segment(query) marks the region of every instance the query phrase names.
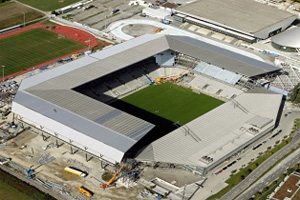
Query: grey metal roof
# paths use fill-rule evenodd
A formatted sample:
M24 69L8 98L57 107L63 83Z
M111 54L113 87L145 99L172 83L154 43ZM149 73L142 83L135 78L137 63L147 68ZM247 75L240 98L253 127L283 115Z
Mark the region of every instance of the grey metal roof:
M279 70L280 68L240 54L206 43L202 41L187 37L183 36L168 36L167 39L172 50L184 53L191 56L199 59L203 61L225 69L245 75L250 77Z
M255 34L255 33L271 26L286 19L295 16L288 12L274 8L270 6L259 3L252 0L225 0L221 1L217 0L198 0L188 4L178 7L176 10L183 13L192 15L198 18L211 23L225 27L234 29L246 33Z
M83 116L78 115L68 110L63 108L58 105L53 104L35 96L26 93L26 92L21 91L17 93L14 102L20 104L49 118L61 123L90 137L96 139L94 140L100 141L117 149L125 153L130 147L136 143L135 140L120 134L109 129L101 125L92 122L88 119Z
M273 37L272 38L272 42L278 45L287 47L296 48L300 48L300 28L296 27L298 28L293 28L285 31Z
M145 35L126 42L106 49L48 71L23 80L18 92L14 101L15 102L27 108L78 131L117 149L124 151L128 149L154 127L152 124L133 116L118 110L75 91L71 89L98 78L114 72L169 49L187 54L219 66L251 76L280 69L264 63L200 41L186 37L169 36L159 35ZM13 108L14 112L18 111Z
M261 128L262 128L273 121L273 119L265 118L267 117L262 117L258 115L257 115L253 117L247 121L245 122L256 127Z

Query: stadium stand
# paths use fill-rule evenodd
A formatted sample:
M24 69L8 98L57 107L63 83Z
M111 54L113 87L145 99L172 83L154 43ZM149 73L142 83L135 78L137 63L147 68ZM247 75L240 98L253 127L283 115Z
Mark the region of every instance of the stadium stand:
M235 99L224 104L181 127L153 142L148 146L137 156L137 160L144 161L151 161L181 165L190 170L201 175L205 174L216 166L240 151L247 146L253 141L262 136L274 127L276 119L281 102L282 96L271 92L264 93L266 89L254 89L254 90L238 95Z
M202 73L214 78L218 79L227 83L234 85L239 81L242 76L242 75L226 70L210 64L204 62L200 62L194 69L194 71Z
M239 95L239 94L243 93L243 91L230 85L227 85L219 82L219 81L212 79L209 78L203 75L197 74L195 74L195 78L190 82L190 87L197 92L202 92L215 97L220 97L228 100L229 99Z

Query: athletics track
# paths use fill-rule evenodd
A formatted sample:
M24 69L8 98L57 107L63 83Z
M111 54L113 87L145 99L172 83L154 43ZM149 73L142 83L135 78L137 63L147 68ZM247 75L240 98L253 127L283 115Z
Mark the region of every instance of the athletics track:
M53 25L52 28L50 26L46 26L45 24L40 23L38 24L31 25L11 32L3 33L5 34L0 35L0 39L1 39L21 33L33 29L39 28L53 32L81 43L87 45L87 47L51 60L45 62L37 65L36 66L32 66L26 69L12 74L7 76L5 76L5 80L12 78L30 71L33 69L37 69L47 65L55 62L60 59L65 58L77 53L85 51L89 49L91 49L98 45L106 45L110 44L106 42L100 43L95 36L82 30L66 26L58 25Z

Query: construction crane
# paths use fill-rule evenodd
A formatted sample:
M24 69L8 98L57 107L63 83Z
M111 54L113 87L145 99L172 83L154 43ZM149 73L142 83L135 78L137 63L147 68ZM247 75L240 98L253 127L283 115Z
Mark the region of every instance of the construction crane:
M125 164L123 164L119 169L112 177L106 184L101 184L100 187L102 188L106 188L110 186L116 178L117 176L122 170L125 166Z
M177 82L178 79L187 74L187 73L192 66L187 67L186 69L182 71L173 78L171 78L172 83L173 82Z
M176 76L176 72L173 72L173 73L163 76L155 78L156 83L161 83L167 80L168 79L174 77L172 76Z

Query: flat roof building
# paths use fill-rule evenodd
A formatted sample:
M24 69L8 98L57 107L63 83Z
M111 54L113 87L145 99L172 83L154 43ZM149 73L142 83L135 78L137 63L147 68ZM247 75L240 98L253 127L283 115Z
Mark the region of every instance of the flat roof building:
M176 9L176 13L182 14L195 20L200 20L197 25L206 27L226 34L233 35L230 31L260 39L265 39L286 29L297 17L297 16L282 10L250 0L226 0L222 1L212 0L197 0L195 2L181 6Z

